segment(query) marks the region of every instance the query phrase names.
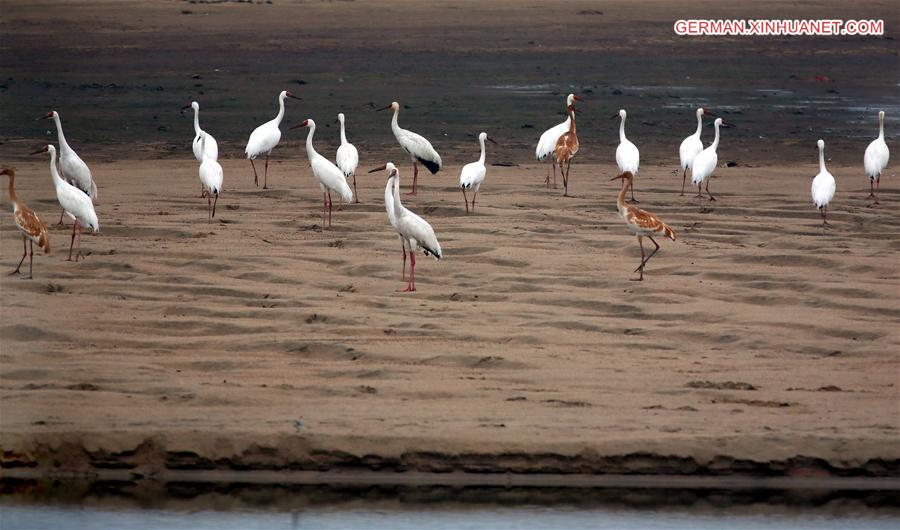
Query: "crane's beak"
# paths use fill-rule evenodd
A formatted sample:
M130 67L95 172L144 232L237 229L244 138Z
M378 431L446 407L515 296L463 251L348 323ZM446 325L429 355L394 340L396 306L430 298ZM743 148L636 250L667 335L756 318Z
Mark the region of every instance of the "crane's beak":
M293 129L305 127L308 125L309 121L308 118L307 120L303 120L305 121L301 123L293 126L289 128L289 130L293 130Z
M372 169L368 171L369 174L384 170L386 169L386 164L385 164L373 169Z
M715 118L719 117L717 114L710 112L706 109L703 110L703 115L705 116L709 116Z
M299 97L294 95L290 92L288 92L287 91L286 96L293 99L301 100L303 99Z
M33 155L43 153L47 151L47 147L45 145L44 147L28 154Z
M735 128L736 126L734 123L730 122L725 122L723 119L722 126L725 128Z
M485 138L490 142L495 145L499 145L496 141L489 136Z
M583 101L583 98L577 95L573 95L573 99L576 101Z
M44 115L35 119L34 121L40 121L40 120L52 118L52 112Z
M186 109L191 108L191 104L188 104L181 107L180 112L182 112L183 113Z
M614 119L619 118L619 114L618 113L614 113L610 118L610 119Z
M386 106L381 108L376 109L376 112L381 112L379 111L387 110L391 108L391 106L390 104Z

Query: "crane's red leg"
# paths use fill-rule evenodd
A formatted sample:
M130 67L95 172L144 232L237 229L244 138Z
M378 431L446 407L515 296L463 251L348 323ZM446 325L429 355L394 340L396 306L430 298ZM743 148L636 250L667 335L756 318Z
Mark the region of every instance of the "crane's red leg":
M77 229L79 223L77 219L76 218L73 228L70 245L70 251L68 256L67 261L72 261L72 255L74 244L75 237L75 233Z
M269 158L269 154L267 153L265 162L264 175L264 184L263 189L267 189L267 171Z
M418 168L416 163L414 161L413 166L414 172L414 176L412 188L410 192L406 193L406 195L410 195L414 196L417 195L417 182Z
M405 272L406 268L406 263L407 255L405 245L405 244L401 239L402 261L402 279L405 280L406 278Z
M33 241L29 240L30 253L29 254L29 274L28 279L32 279L33 277Z
M655 244L655 248L650 254L650 255L643 259L643 246L642 249L642 261L639 267L633 272L637 272L639 270L643 271L646 265L653 256L659 249L660 247L656 241L650 236L646 236Z
M415 262L415 254L412 249L409 254L410 260L410 274L408 283L407 287L402 292L408 292L415 291Z
M472 208L472 212L474 215L475 211L475 201L477 197L477 191L473 194Z
M716 201L715 196L714 198L708 188L709 187L709 183L711 179L711 175L710 178L707 179L706 184L706 191L709 197L709 200L712 201Z
M78 231L76 247L76 252L75 261L77 262L79 258L83 257L83 255L80 250L80 243L82 235L82 226L79 222L78 225Z
M248 160L250 160L252 168L253 168L254 176L254 182L257 187L258 187L258 174L255 168L254 160L252 158Z
M467 196L465 188L461 188L462 194L464 195L464 199L466 208L466 213L469 214L469 210Z
M645 257L645 253L642 240L642 236L637 236L639 243L642 257L641 261L641 265L637 268L636 268L634 272L640 272L640 277L635 281L643 281L643 265Z
M57 226L61 226L65 223L63 223L63 218L65 213L65 209L62 209L59 221L57 224Z
M217 200L219 195L216 193L213 203L212 208L212 217L214 218L215 216Z
M874 204L879 204L878 194L880 191L880 175L876 178L875 187L875 199Z
M355 172L353 175L353 187L354 199L354 203L359 204L360 202L358 196L357 189L357 185L355 176Z
M208 194L207 196L208 204L208 222L211 222L212 216L212 212L211 214L212 209L211 202L211 198Z
M328 199L328 227L331 228L332 224L333 203L330 190L329 189L327 193Z
M23 239L23 254L22 258L16 268L16 269L9 273L9 275L18 274L20 271L21 264L23 263L25 258L27 254L27 239L24 233L22 237Z
M681 193L682 194L679 195L684 196L684 192L686 181L686 168L682 168L683 176L683 183Z
M326 221L327 199L327 195L323 190L323 221L322 225L323 231L326 227Z

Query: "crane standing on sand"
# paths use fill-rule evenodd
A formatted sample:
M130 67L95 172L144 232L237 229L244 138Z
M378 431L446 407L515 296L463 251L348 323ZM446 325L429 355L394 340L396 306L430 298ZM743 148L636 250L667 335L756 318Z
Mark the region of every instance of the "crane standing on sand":
M50 253L49 233L46 224L39 218L35 212L24 203L19 201L14 187L15 175L15 168L5 167L0 173L9 176L8 190L9 198L14 207L14 220L17 227L22 234L23 244L23 255L15 270L9 274L20 274L20 268L26 256L29 256L29 273L27 279L33 279L33 244L37 243L46 255Z
M623 179L622 187L617 198L617 205L619 214L630 231L637 236L641 250L641 263L633 272L640 272L640 277L635 281L642 281L645 266L660 248L659 244L653 239L653 235L662 235L676 241L676 233L659 218L655 215L625 202L625 194L629 188L634 177L631 172L625 172L610 180ZM643 243L643 237L647 237L655 244L655 248L646 258Z
M552 167L553 177L553 187L556 188L556 159L554 155L557 142L560 136L569 130L571 117L568 112L568 108L574 105L574 101L583 101L582 98L574 94L569 94L566 99L566 107L567 119L544 132L539 139L535 152L536 159L543 162L549 162ZM545 181L546 187L550 189L550 178L551 168L548 168L548 172Z
M392 131L401 147L410 157L413 164L414 177L411 191L406 195L417 195L417 185L418 163L422 163L432 174L436 174L442 167L442 161L440 156L427 139L416 133L402 128L398 126L399 103L395 101L377 111L392 109L393 113L391 124Z
M283 91L278 95L279 111L275 118L259 126L252 132L245 149L245 153L247 157L251 162L254 174L254 182L258 188L258 175L253 161L261 154L265 154L266 158L264 172L264 184L263 189L267 189L267 170L270 153L279 143L281 136L281 132L279 126L284 117L285 109L285 98L301 99L287 91Z

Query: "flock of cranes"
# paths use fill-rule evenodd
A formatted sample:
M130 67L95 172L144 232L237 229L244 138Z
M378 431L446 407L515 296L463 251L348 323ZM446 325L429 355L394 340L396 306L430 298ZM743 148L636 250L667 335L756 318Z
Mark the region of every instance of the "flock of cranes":
M81 258L80 242L83 229L99 232L99 221L93 204L98 200L97 186L89 168L65 140L59 113L52 111L37 119L53 119L57 130L60 156L53 145L47 145L34 153L49 153L51 175L62 212L59 225L66 215L74 221L68 260ZM622 186L617 198L618 213L628 228L637 238L641 249L641 262L635 270L642 281L646 264L660 248L654 235L676 240L676 233L657 216L635 206L634 184L640 167L640 149L625 136L626 110L622 109L611 117L620 119L618 144L615 157ZM441 260L442 252L432 225L404 206L401 200L399 169L389 162L368 172L385 171L387 175L384 198L388 221L400 239L403 259L401 273L408 286L403 291L415 291L415 257L417 250ZM316 123L312 118L290 128L307 127L306 150L311 168L323 194L323 227L332 227L332 191L347 203L359 200L356 193L356 174L359 163L359 152L347 139L344 113L336 116L340 127L340 143L334 163L316 151L313 145ZM568 197L571 164L580 147L576 125L576 102L581 101L574 93L565 97L567 120L543 132L534 153L538 160L549 164L545 185L556 187L556 167L563 178L564 195ZM704 148L701 138L704 116L714 116L706 108L696 110L697 130L679 145L679 170L683 173L682 196L689 170L699 200L703 198L704 182L708 200L716 201L709 189L709 181L718 165L717 149L720 141L720 128L727 125L717 116L714 122L715 137L712 143ZM223 189L224 171L218 160L218 145L214 137L199 126L199 103L193 102L181 109L193 108L195 136L192 143L193 154L198 162L202 197L207 199L209 222L214 218L218 198ZM399 103L393 102L379 110L392 110L391 129L399 145L410 158L413 168L411 191L407 195L416 195L419 164L435 174L444 167L440 155L425 137L398 125ZM9 176L9 200L13 203L15 222L23 237L24 253L13 274L18 274L26 256L30 258L28 279L32 277L33 246L36 242L45 254L51 252L47 227L34 212L19 200L14 187L15 170L5 167L0 173ZM281 139L280 125L284 118L286 98L302 99L283 90L278 97L279 110L275 118L257 127L250 136L245 151L253 171L255 185L260 186L254 160L265 155L263 189L267 188L268 158ZM475 200L486 175L486 141L496 142L483 132L478 135L480 159L464 166L460 173L459 186L463 194L467 214L475 212ZM870 196L877 205L881 174L889 162L889 151L884 138L884 114L879 113L879 136L865 149L864 170L870 181ZM818 140L819 172L812 181L811 196L821 215L823 226L827 226L827 208L836 191L835 178L825 167L824 140ZM642 242L647 237L656 247L647 256ZM470 211L467 191L473 192ZM410 261L408 279L406 275L407 255Z

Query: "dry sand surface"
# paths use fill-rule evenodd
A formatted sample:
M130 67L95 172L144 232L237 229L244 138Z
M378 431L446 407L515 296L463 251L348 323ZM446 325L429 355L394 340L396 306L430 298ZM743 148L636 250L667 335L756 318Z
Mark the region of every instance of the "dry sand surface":
M17 165L19 194L51 225L59 216L45 158L27 156L41 141L56 141L50 123L32 121L52 108L61 111L68 138L91 166L100 187L100 234L83 238L84 262L65 262L70 225L52 229L53 256L36 256L34 282L1 276L0 417L6 468L25 463L103 468L325 468L341 465L399 469L646 472L803 472L815 467L836 473L899 474L900 218L895 163L885 173L880 206L869 205L861 154L875 133L877 108L888 110L888 142L895 147L898 111L896 2L865 1L850 4L699 2L683 8L664 2L567 2L556 12L541 2L286 2L269 4L75 1L69 2L3 2L1 162ZM447 166L438 176L422 175L422 194L406 204L434 225L447 259L419 258L416 294L400 293L400 248L382 209L385 174L359 176L361 203L335 212L333 230L321 230L321 199L301 147L305 131L290 131L274 153L268 192L256 189L242 151L250 131L275 113L275 94L286 87L305 99L288 102L287 127L313 115L320 123L316 146L331 157L338 137L330 117L343 110L366 169L394 159L408 187L412 173L387 129L388 116L371 110L395 99L405 104L400 123L433 139ZM650 262L643 283L632 282L640 251L615 214L614 156L617 123L607 117L621 107L629 108L628 131L644 157L636 188L642 206L662 216L679 234ZM884 18L887 36L876 38L678 39L671 22L691 17L798 18ZM719 160L738 164L717 170L714 204L677 196L681 178L672 176L679 140L694 130L693 107L710 105L738 127L724 131ZM583 149L572 168L573 199L542 187L545 168L532 161L533 146L542 129L562 120L562 97L572 90L586 97L578 127ZM177 110L193 98L202 102L201 122L218 140L226 180L215 223L208 224L190 147L191 122ZM486 130L502 144L488 149L489 174L475 216L466 216L456 184L460 166L476 158L478 131ZM824 136L838 191L831 209L833 228L823 230L808 197L818 138ZM22 247L8 207L0 217L2 265L12 269Z
M723 169L711 187L721 194L713 206L676 194L680 182L664 168L648 168L637 185L642 204L665 218L678 232L678 242L665 242L641 283L631 281L640 251L616 216L610 166L573 166L574 199L541 187L542 167L491 168L476 216L465 216L460 194L451 185L458 167L447 167L447 177L425 177L421 196L406 203L432 221L447 257L441 261L419 258L418 293L401 295L399 244L387 223L381 202L384 174L361 176L361 203L335 213L333 230L320 230L320 199L302 159L272 168L290 186L263 192L253 188L246 162L226 162L226 187L215 223L206 224L206 201L198 197L194 161L132 161L95 167L104 180L100 235L83 239L86 261L66 263L67 228L53 229L54 256L37 258L34 282L3 276L3 433L7 449L32 440L81 442L90 450L125 451L151 435L166 449L224 458L260 447L275 446L285 453L260 459L298 458L313 449L390 458L406 452L576 454L599 456L643 452L708 460L719 455L765 462L801 455L824 458L837 467L861 466L866 459L897 459L898 235L897 194L890 190L878 208L869 207L861 188L850 183L854 168L833 168L841 184L831 229L823 230L805 194L814 165L785 169ZM20 167L20 194L49 219L56 209L43 162ZM7 264L21 247L9 215L4 212L2 252Z

